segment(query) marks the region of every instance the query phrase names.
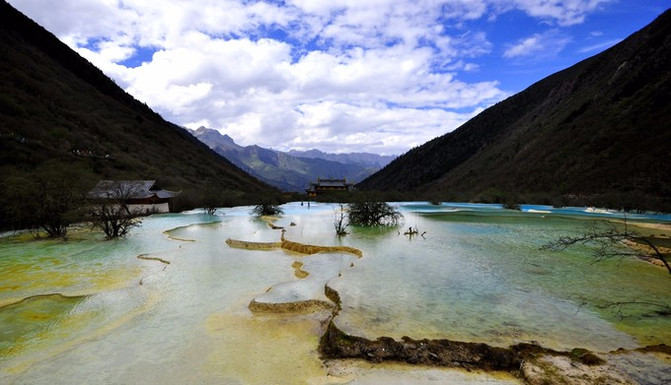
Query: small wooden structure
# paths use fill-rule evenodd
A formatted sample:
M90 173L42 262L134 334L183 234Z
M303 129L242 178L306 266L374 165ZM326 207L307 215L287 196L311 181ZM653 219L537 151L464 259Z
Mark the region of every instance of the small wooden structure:
M120 181L102 180L88 194L89 198L93 200L104 200L114 202L122 201L127 205L129 210L134 213L165 213L170 211L170 200L182 193L172 191L164 190L157 187L154 180L142 180Z
M315 197L320 194L337 191L350 191L353 185L354 184L348 183L346 179L324 179L318 178L316 182L310 182L310 188L306 189L306 191L309 197Z

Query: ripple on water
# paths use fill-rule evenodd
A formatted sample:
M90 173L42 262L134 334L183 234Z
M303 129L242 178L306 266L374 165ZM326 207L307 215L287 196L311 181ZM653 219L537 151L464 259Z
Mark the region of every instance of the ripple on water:
M78 296L70 297L56 293L30 297L16 303L0 308L0 324L2 328L0 335L0 356L6 356L30 340L36 338L50 328L56 327L76 306L84 300L86 296Z

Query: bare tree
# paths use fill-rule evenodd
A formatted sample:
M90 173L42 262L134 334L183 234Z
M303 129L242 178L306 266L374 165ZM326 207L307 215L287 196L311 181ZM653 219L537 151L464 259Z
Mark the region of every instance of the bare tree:
M127 181L120 181L118 182L109 182L96 191L94 196L95 202L90 208L89 213L91 220L93 226L102 230L108 239L123 237L134 227L140 226L141 222L138 218L142 213L131 209L128 204L129 200L139 192L140 188L138 185Z
M346 230L349 224L347 217L346 210L346 206L343 204L339 204L339 209L334 209L334 226L337 236L343 236L347 234Z
M564 236L541 247L542 250L561 251L578 244L588 245L593 247L592 255L596 262L611 258L641 257L660 260L671 274L671 269L664 253L650 238L643 236L629 230L625 216L624 231L610 221L600 227L596 225L589 226L583 234L576 236ZM657 309L654 314L662 316L671 316L671 306L663 300L653 298L648 298L609 302L602 305L596 305L597 308L614 310L619 318L627 317L628 311L624 309L636 306L652 307ZM587 303L581 303L581 307Z
M629 230L625 216L624 225L624 230L618 229L615 224L608 222L605 226L600 228L595 226L590 227L583 234L576 236L565 236L558 239L543 246L541 249L548 250L560 251L577 244L581 244L595 246L594 250L592 254L597 261L615 257L623 258L629 256L642 256L661 261L671 275L671 267L667 261L666 257L657 245L648 237L642 236ZM645 246L634 248L630 247L640 245Z

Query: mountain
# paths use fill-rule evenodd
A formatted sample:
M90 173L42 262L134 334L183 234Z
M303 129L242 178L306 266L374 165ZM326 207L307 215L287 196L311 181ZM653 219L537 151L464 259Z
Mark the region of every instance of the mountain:
M225 190L239 197L246 196L251 199L258 195L275 194L277 190L255 179L217 154L180 127L169 122L128 94L98 69L44 29L3 1L0 4L0 174L1 183L9 175L25 175L47 163L57 162L65 168L81 169L93 175L93 179L139 179L156 180L162 188L182 191L180 198L183 206L199 205L205 185L213 189Z
M371 154L347 154L339 155L323 153L317 150L310 151L310 156L293 156L299 152L292 151L288 153L267 149L257 146L239 146L227 135L222 135L216 130L201 127L195 131L191 131L193 135L221 155L242 169L271 185L275 186L285 191L298 192L304 192L311 182L315 181L319 178L345 178L354 183L362 180L380 169L380 164L386 158ZM342 162L331 159L342 159L346 161ZM356 158L362 160L357 162Z
M455 130L406 153L358 185L360 189L410 192L437 200L460 199L478 199L497 200L508 199L550 200L553 196L566 203L592 203L610 206L628 206L671 210L671 12L669 9L649 25L613 47L538 82L521 92L487 109Z
M382 168L384 167L396 158L396 155L381 155L369 153L349 153L339 154L325 153L317 149L313 149L308 151L304 151L292 150L288 151L289 155L297 157L315 159L322 159L347 164L359 164L368 167L373 167Z

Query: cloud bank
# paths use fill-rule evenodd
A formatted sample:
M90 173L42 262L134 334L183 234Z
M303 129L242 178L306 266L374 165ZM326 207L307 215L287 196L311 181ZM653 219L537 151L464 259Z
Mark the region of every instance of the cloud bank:
M133 0L61 0L56 7L48 0L16 0L14 5L44 26L101 69L135 97L151 106L166 119L189 128L204 126L220 130L244 145L255 144L280 150L317 148L330 152L362 151L396 155L452 130L488 106L510 95L495 78L480 74L479 80L463 80L480 70L479 58L493 55L513 60L546 52L559 53L570 40L558 29L583 22L586 16L611 0L500 0L337 0L323 1L301 0L270 1L168 0L155 1ZM484 27L477 27L510 12L521 13L532 22L550 29L510 41L503 52L496 51Z

